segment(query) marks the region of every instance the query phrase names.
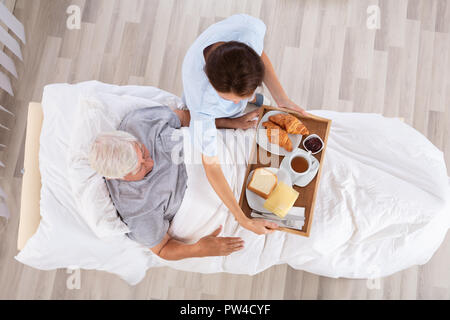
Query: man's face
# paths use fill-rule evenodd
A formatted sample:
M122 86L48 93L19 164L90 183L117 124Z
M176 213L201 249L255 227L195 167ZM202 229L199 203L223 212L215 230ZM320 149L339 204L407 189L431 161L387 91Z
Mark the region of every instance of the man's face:
M153 169L154 162L151 158L148 150L144 144L136 142L134 145L138 158L138 162L137 169L124 177L123 179L127 181L137 181L142 179Z

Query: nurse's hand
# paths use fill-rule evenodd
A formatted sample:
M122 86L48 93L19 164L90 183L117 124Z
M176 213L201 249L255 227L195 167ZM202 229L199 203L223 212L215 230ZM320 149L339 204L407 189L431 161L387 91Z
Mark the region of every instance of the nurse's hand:
M309 117L309 114L302 108L289 99L284 99L277 103L280 108L290 109L294 111L298 112L302 115L306 117Z
M247 219L243 222L241 222L241 225L245 228L259 235L268 234L272 233L277 229L279 228L278 224L262 219L257 218L253 218L251 219Z

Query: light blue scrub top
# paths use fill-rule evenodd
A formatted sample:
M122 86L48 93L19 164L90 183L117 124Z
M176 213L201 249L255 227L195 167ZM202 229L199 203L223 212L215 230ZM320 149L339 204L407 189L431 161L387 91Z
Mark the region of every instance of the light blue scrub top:
M184 92L183 97L185 103L189 109L191 114L190 133L193 140L194 146L206 156L217 156L217 130L215 124L215 118L235 117L243 112L246 107L248 100L243 100L236 104L220 97L209 81L204 71L205 61L203 53L204 49L210 45L218 42L239 41L249 46L253 49L260 55L262 55L266 26L261 20L245 14L237 14L210 26L197 38L187 52L183 62L182 71L182 76Z

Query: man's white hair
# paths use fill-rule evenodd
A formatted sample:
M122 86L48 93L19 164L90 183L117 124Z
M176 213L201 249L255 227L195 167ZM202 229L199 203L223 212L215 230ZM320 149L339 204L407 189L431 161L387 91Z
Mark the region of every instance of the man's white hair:
M92 145L89 155L89 161L90 165L96 172L109 179L121 179L136 170L138 163L138 157L135 149L135 145L138 141L134 136L127 132L117 130L119 131L106 132L100 133L96 138Z

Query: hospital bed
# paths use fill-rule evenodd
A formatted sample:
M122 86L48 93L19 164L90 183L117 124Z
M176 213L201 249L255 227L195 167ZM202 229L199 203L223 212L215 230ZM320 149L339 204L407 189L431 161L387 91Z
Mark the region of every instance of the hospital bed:
M39 168L39 139L41 131L43 119L43 113L41 103L30 102L28 111L26 137L25 143L24 166L24 172L22 184L20 216L20 220L18 232L17 247L19 251L23 249L27 241L36 231L39 225L41 219L40 212L40 202L41 178Z
M175 231L193 240L217 227L212 223L209 231L200 226L206 213L225 225L227 236L242 236L250 248L227 257L211 257L200 259L188 259L175 262L160 261L125 236L114 238L114 242L104 243L81 221L74 200L57 199L53 196L64 181L64 166L58 166L61 180L54 183L51 169L56 165L55 156L60 150L50 152L56 142L59 148L67 147L69 141L66 122L70 122L77 111L77 97L81 91L103 92L110 95L112 102L128 101L138 94L139 103L162 93L157 88L132 86L123 87L93 82L86 82L75 85L63 84L50 85L45 88L42 103L30 102L28 113L19 227L17 245L19 252L15 259L32 267L45 270L67 267L77 264L84 269L102 270L115 273L132 285L141 281L150 267L167 266L180 270L206 273L225 272L237 274L256 274L275 264L286 263L293 268L331 277L363 278L385 276L414 265L426 263L441 244L449 227L449 186L443 154L421 134L397 119L388 119L375 114L342 113L324 110L310 111L315 115L333 120L315 213L313 234L307 238L280 232L264 237L258 236L237 225L219 201L212 203L214 196L203 197L207 200L199 213L186 206L186 212L175 221ZM199 168L191 181L198 185L198 195L208 191ZM239 168L233 182L234 186L242 186L245 169ZM435 166L425 172L423 164L409 161L416 156L424 162L434 161ZM70 197L70 188L66 183L64 196ZM376 143L368 145L363 139L377 139ZM389 205L394 193L397 206ZM47 163L39 167L39 157ZM46 189L46 197L40 198ZM60 242L56 248L51 244ZM386 151L392 145L396 148Z

